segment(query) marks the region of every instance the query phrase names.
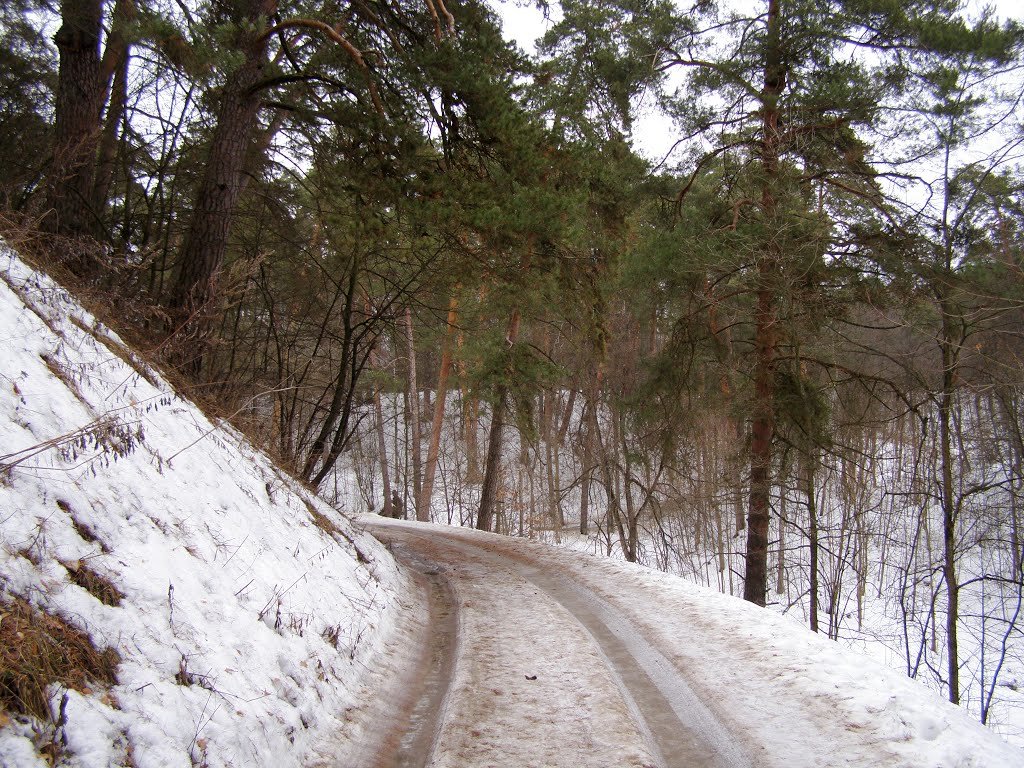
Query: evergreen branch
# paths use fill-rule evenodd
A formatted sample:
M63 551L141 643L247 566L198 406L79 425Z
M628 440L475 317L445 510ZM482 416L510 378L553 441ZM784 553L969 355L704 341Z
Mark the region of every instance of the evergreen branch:
M286 29L295 29L319 31L344 49L355 63L363 72L367 79L368 87L375 109L382 118L385 114L375 82L372 77L370 70L361 51L357 48L334 27L316 19L289 19L276 24L265 31L260 40L264 42L272 36Z

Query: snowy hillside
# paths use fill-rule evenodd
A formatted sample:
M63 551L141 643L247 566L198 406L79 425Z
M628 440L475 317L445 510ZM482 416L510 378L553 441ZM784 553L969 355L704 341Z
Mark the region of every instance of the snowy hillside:
M665 755L655 764L678 765L683 757L650 743L659 728L636 707L645 687L664 689L668 678L699 693L702 704L723 725L717 760L729 765L788 766L884 765L971 768L1024 766L1024 755L925 688L809 632L798 623L665 574L520 540L365 518L384 538L405 543L406 570L374 539L285 475L227 424L213 424L52 282L2 248L0 255L0 511L0 764L3 768L84 767L292 766L362 768L405 748L418 765L623 766L616 754ZM630 672L580 606L595 606L642 662L654 658L662 673ZM662 728L668 744L690 725L681 706L678 721ZM357 485L350 469L340 485ZM742 761L722 756L740 749Z
M379 646L394 628L398 595L408 587L381 546L279 471L229 426L212 424L62 291L3 247L0 266L0 462L0 765L13 767L41 765L171 767L346 764L345 755L372 737L356 709L367 697L368 667L379 667Z

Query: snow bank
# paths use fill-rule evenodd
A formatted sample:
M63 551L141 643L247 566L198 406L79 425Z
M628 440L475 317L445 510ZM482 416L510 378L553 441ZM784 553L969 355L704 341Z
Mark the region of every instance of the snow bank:
M56 743L60 764L75 766L295 766L328 763L344 765L345 750L366 737L364 722L354 711L368 697L366 671L394 628L405 581L380 545L278 470L229 425L211 423L61 289L0 244L0 451L0 617L15 596L88 632L97 647L114 647L122 657L112 689L67 693L63 725L56 729L25 716L0 716L0 764L8 767L46 765L36 750ZM119 605L106 605L71 578L84 567L113 584L124 595ZM55 722L64 691L54 684L49 691Z

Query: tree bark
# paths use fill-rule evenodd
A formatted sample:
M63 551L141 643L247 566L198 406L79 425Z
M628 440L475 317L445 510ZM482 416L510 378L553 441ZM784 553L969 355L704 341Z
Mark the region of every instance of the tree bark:
M465 447L467 464L466 475L466 482L471 483L480 482L482 476L479 464L479 452L477 434L479 419L479 401L467 386L463 386L461 395L464 426Z
M623 527L620 517L619 527L620 541L626 562L636 562L638 554L638 533L637 524L639 512L636 508L632 487L633 482L632 467L629 447L626 440L622 411L613 407L612 412L612 422L613 438L617 450L621 447L621 469L623 481L623 486L620 496L624 507L625 523Z
M124 118L127 99L128 79L129 45L125 33L125 26L135 18L135 8L133 0L118 0L115 6L111 32L106 44L101 65L101 103L107 103L99 144L91 200L91 209L99 220L103 220L113 179L118 145L119 129Z
M540 397L541 437L544 442L544 459L546 480L548 515L555 530L556 542L560 540L561 530L564 526L564 518L561 507L559 490L558 453L556 442L555 424L557 417L556 405L557 395L553 388L542 392ZM553 352L550 330L546 329L543 336L544 354L551 359Z
M497 389L488 439L488 448L481 491L481 496L476 529L488 531L492 529L499 477L503 434L508 403L508 386L503 383ZM520 311L515 309L509 321L506 336L506 344L510 355L518 338L521 319ZM506 374L512 373L506 369Z
M819 585L819 542L818 519L815 490L815 461L813 457L806 457L805 462L806 486L805 491L807 500L809 523L808 531L810 552L809 597L809 626L814 633L819 631L818 605Z
M407 307L405 311L405 327L408 362L408 394L411 422L411 449L413 468L412 476L413 486L413 499L417 520L421 520L420 504L422 469L421 434L420 395L418 387L416 359L412 316L411 309Z
M195 375L201 367L208 330L206 320L218 295L218 280L227 248L234 208L243 187L242 172L256 127L262 99L256 87L262 78L266 62L267 42L263 32L269 19L277 10L277 0L234 0L231 14L239 29L236 46L244 55L244 60L228 77L221 90L216 123L194 209L178 262L178 270L171 294L169 304L176 321L184 324L187 335L197 337L192 358L182 361L185 368Z
M446 401L448 382L452 360L451 340L457 318L457 300L453 297L450 301L446 327L446 331L438 377L430 439L424 472L424 477L417 504L417 520L430 521L430 505L439 453L440 442Z
M373 397L376 421L376 430L379 456L382 478L382 490L384 498L381 514L386 517L394 517L394 512L392 502L392 494L390 472L388 463L386 439L382 404L379 388L375 388Z
M773 282L780 256L777 241L770 233L758 263L755 321L754 354L755 358L753 414L751 432L751 474L748 513L748 524L744 587L744 599L762 606L766 604L767 576L767 552L770 515L771 466L774 435L774 359L776 352L776 300ZM763 113L761 163L764 176L761 204L762 214L770 229L774 224L777 214L776 185L778 181L779 145L779 114L778 99L785 87L786 76L780 48L780 0L769 0L768 6L765 74L761 101Z
M584 419L586 431L583 442L582 462L583 466L580 487L581 491L579 517L579 531L581 535L589 535L589 516L591 487L593 472L594 451L593 446L594 430L590 423L591 404L587 402L584 406Z
M380 387L375 384L373 397L379 458L382 477L382 490L384 498L381 514L386 517L394 517L392 498L391 479L388 459L386 435ZM370 366L376 370L380 370L380 358L376 342L370 350ZM367 314L371 313L371 304L368 296L366 299Z
M54 37L59 57L59 67L55 108L55 129L53 159L47 179L47 211L42 224L48 232L70 237L95 236L97 219L92 207L97 145L100 132L103 92L101 75L100 40L102 32L102 0L61 0L61 25ZM81 254L74 255L68 265L73 272L83 274L89 266Z
M565 443L565 438L571 423L575 408L575 403L577 395L577 388L572 388L569 392L567 400L564 405L560 424L557 434L557 444L560 446Z
M939 424L941 491L941 502L943 517L943 575L946 589L947 607L946 622L947 668L950 703L960 704L958 638L959 598L959 586L956 567L956 534L957 516L953 490L952 415L956 367L956 345L950 325L950 314L941 298L940 305L943 315L942 337L940 341L943 381L939 404Z
M501 453L506 407L507 409L508 387L502 384L498 389L496 401L494 405L488 439L488 449L485 461L484 474L476 526L478 530L490 531L492 529L500 468Z

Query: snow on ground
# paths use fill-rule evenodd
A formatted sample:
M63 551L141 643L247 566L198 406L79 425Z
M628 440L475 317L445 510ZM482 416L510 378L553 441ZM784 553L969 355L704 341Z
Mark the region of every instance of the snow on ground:
M211 423L61 289L0 246L0 446L0 622L16 596L88 633L97 647L115 648L120 655L116 685L68 692L63 719L58 712L65 691L54 684L48 692L57 729L24 716L0 716L0 764L12 768L46 765L37 749L57 744L61 765L149 767L351 765L343 755L375 737L365 704L374 670L387 669L380 650L398 625L401 595L411 587L378 543L278 470L229 426ZM106 605L71 578L81 571L99 575L124 595L119 605Z
M49 689L51 723L0 713L0 765L21 768L47 765L41 747L67 766L363 766L390 727L388 684L403 678L427 610L412 584L377 543L283 474L229 426L211 423L57 286L0 247L0 442L6 455L0 457L0 623L18 597L88 633L96 646L120 653L116 684ZM795 621L659 572L559 549L457 529L442 529L476 546L482 542L577 581L624 615L743 733L744 742L760 745L765 765L870 765L1007 768L1024 764L1024 755L917 683L807 631ZM479 610L463 611L453 689L475 695L479 710L454 713L459 726L439 737L441 763L455 765L471 745L473 718L484 720L490 700L515 699L493 753L512 740L544 735L531 749L553 755L578 749L577 766L596 756L555 730L543 714L607 697L596 718L575 723L573 733L623 764L646 761L641 745L608 737L624 712L594 680L602 661L592 653L575 658L584 631L534 589L511 597L469 562L460 595ZM80 583L87 572L107 580L124 596L118 605L106 605ZM503 679L488 679L486 669L504 663Z
M364 518L378 526L391 526L462 543L524 562L562 579L582 585L626 616L635 628L688 678L692 687L753 751L753 765L819 768L825 766L890 766L930 768L1017 768L1024 764L1024 754L920 683L808 630L795 620L673 576L638 566L520 539L501 537L461 528ZM526 620L516 612L506 610L508 598L477 599L474 624L497 636L502 626ZM582 647L565 622L549 622L542 643L563 648ZM474 589L499 589L509 582L474 566L473 579ZM528 733L537 726L524 717L522 723L507 723L509 733ZM568 665L571 661L540 653L549 668ZM524 669L510 664L509 679L521 675ZM573 706L562 691L561 695L565 707ZM496 646L498 653L509 643L507 639ZM480 697L488 699L488 690L482 687Z
M385 526L377 531L388 542L393 527L423 535L416 552L427 558L428 566L441 570L451 590L457 616L454 668L442 712L435 713L440 725L430 768L465 768L469 766L585 766L616 768L649 768L658 764L639 734L630 728L631 712L608 673L608 667L585 627L565 608L504 564L490 562L475 553L448 548L447 528L412 523L404 526L387 519L366 516L363 523ZM400 558L408 543L401 538L394 540L394 551Z

